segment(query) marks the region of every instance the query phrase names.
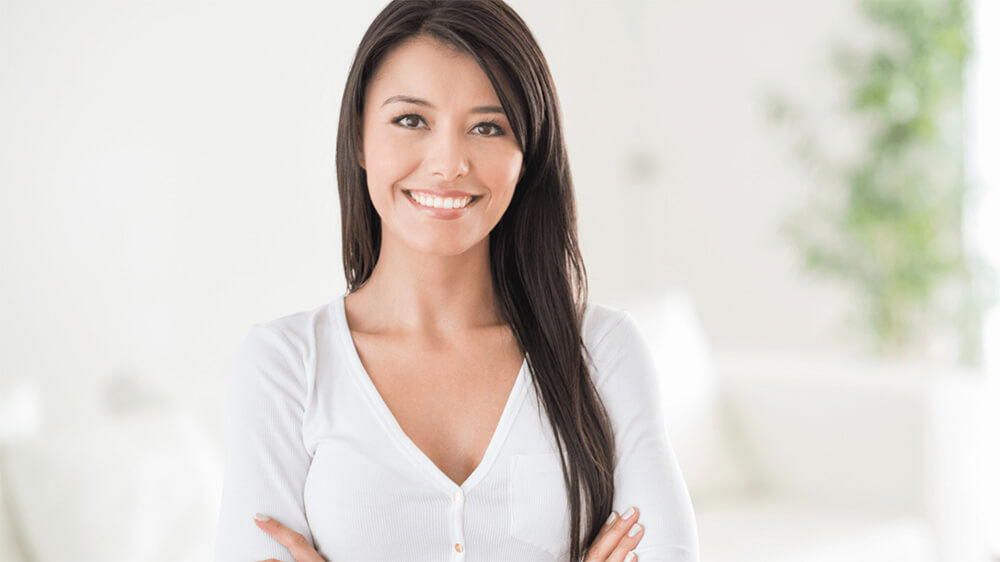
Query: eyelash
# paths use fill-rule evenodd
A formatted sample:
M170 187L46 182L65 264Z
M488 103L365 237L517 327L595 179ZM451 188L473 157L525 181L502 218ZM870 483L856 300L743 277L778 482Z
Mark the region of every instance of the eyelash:
M497 134L485 135L481 135L487 137L495 137L504 136L506 133L503 127L497 122L492 120L488 120L475 124L474 129L482 125L489 125L495 128ZM407 127L400 124L400 121L407 117L415 117L423 120L422 116L418 114L408 113L403 113L398 115L391 120L392 123L401 125L406 129L412 129L411 127Z

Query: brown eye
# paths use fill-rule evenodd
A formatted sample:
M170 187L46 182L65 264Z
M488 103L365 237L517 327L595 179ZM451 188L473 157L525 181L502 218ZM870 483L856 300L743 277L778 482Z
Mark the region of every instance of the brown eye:
M419 122L423 120L419 115L411 114L405 114L407 115L402 115L394 119L392 122L396 124L399 124L405 128L415 128L415 123L414 126L409 126L403 122Z
M496 123L492 122L484 122L479 124L474 128L478 130L483 127L487 128L487 130L492 130L496 132L489 134L483 134L483 136L491 137L492 136L501 136L505 134L503 128Z

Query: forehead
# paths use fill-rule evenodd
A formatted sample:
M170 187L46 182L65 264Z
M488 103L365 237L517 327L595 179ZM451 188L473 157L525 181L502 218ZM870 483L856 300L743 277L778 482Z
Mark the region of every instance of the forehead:
M439 108L449 105L470 106L486 103L500 104L489 79L472 57L449 46L429 38L421 37L406 41L387 54L369 85L367 106L376 111L388 97L400 94L426 99Z

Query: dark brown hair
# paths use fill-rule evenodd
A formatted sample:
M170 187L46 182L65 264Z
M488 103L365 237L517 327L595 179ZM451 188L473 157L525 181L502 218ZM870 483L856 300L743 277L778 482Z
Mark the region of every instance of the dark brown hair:
M586 270L578 247L574 191L562 134L558 100L547 63L526 23L502 0L393 0L379 13L362 38L346 82L341 108L336 151L337 178L341 205L343 260L349 293L355 291L369 278L378 259L381 241L380 219L368 195L366 173L359 163L366 88L387 53L402 42L418 36L433 38L471 56L489 77L523 153L524 169L508 208L490 234L489 243L492 281L502 312L528 362L534 384L555 434L571 511L570 560L580 560L613 508L615 455L614 436L608 415L586 366L581 330L587 295Z

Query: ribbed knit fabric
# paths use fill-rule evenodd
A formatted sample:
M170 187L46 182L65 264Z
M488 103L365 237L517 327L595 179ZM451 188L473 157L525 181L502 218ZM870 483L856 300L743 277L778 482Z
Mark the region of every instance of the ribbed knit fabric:
M482 462L461 486L445 475L403 432L365 371L351 337L344 310L344 295L325 305L252 326L237 353L228 385L224 482L215 549L216 562L256 562L270 558L294 562L287 548L255 525L252 515L260 511L305 536L328 562L477 562L568 561L569 510L554 434L533 387L528 362L524 361ZM629 313L591 302L584 315L583 338L594 362L589 367L613 423L619 460L615 475L616 493L613 508L618 513L637 505L646 532L636 551L641 562L697 562L698 544L692 504L664 424L658 378L648 344Z

